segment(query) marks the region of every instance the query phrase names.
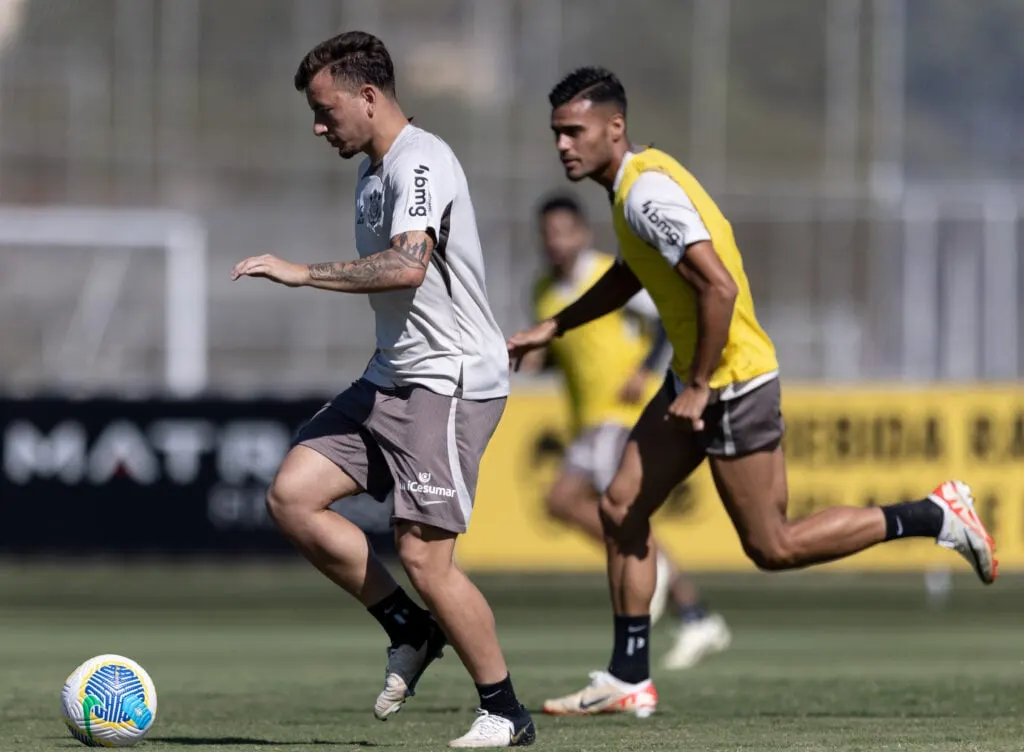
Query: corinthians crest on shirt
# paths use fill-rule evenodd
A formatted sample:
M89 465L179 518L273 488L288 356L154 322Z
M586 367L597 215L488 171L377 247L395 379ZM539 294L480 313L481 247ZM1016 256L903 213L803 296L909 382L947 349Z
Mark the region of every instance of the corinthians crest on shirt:
M362 181L357 197L356 210L356 217L357 225L365 226L375 234L379 234L383 224L383 183L377 175L371 175Z

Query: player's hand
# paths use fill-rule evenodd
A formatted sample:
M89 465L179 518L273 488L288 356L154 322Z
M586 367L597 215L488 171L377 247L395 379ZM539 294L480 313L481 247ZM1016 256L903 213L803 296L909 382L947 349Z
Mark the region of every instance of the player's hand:
M557 332L557 323L552 319L548 319L531 328L512 335L507 341L507 347L513 370L518 371L523 357L529 352L546 346L554 339Z
M307 284L309 280L308 265L289 262L269 254L250 257L240 262L232 269L231 276L232 280L236 280L244 276L255 277L262 277L290 287L297 287Z
M620 389L618 393L618 398L622 403L629 404L637 404L641 401L650 377L650 373L646 370L642 368L638 368L627 380Z
M710 388L706 386L687 384L683 390L669 406L667 419L675 419L689 421L694 431L701 431L705 428L702 416L707 406L710 396Z

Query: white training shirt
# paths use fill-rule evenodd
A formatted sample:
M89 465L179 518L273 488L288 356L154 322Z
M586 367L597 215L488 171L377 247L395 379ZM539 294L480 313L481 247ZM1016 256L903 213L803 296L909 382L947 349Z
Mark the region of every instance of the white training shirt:
M486 292L483 255L465 174L450 147L438 137L412 125L405 126L375 170L368 158L360 165L356 196L356 244L360 258L391 248L391 238L405 231L426 231L433 235L436 244L422 284L414 289L372 293L368 296L376 317L377 350L363 375L368 381L382 387L418 385L445 396L458 395L468 399L487 399L509 395L508 358L505 340L490 309Z

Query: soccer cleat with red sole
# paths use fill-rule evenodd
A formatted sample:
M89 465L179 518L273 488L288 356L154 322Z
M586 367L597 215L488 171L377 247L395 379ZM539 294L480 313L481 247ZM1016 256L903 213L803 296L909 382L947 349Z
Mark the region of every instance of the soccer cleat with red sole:
M942 509L944 518L942 528L936 540L937 544L959 553L968 561L983 583L992 584L998 575L998 561L995 557L995 542L976 512L970 487L961 481L951 480L939 485L927 498Z
M573 716L619 713L631 713L640 718L647 718L657 709L658 695L652 681L648 679L635 685L620 681L605 671L590 672L590 684L578 691L562 697L546 700L541 709L546 715Z

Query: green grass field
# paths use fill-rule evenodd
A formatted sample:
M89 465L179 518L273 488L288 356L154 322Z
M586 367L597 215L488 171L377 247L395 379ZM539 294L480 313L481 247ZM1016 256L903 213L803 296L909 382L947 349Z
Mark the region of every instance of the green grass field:
M375 721L371 709L382 678L384 636L368 616L306 566L0 566L0 749L24 752L78 748L59 719L59 689L70 670L89 656L111 651L134 657L152 674L160 696L157 721L144 746L156 752L179 750L438 749L469 726L476 699L472 684L451 652L428 673L404 711L386 724ZM922 577L801 574L699 577L711 605L725 615L734 630L734 648L687 673L654 673L663 704L646 722L624 717L555 719L537 715L538 747L551 750L978 750L1024 750L1024 580L1007 576L990 589L958 576L943 608L928 606ZM548 696L578 688L590 670L606 665L610 624L601 577L477 577L496 610L500 633L521 698L534 709ZM669 624L655 630L655 657L668 646Z

